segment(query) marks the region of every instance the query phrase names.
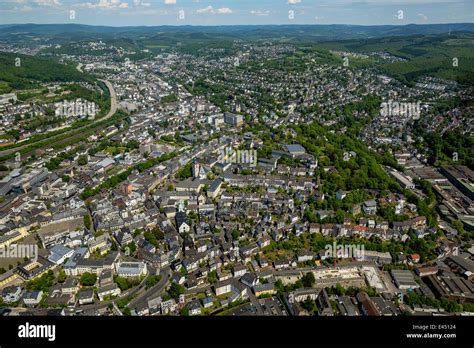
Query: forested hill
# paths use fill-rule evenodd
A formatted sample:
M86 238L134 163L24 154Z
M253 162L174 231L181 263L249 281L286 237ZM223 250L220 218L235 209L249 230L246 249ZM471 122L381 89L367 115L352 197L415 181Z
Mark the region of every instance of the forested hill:
M443 78L455 80L460 83L472 85L474 78L474 37L474 33L466 32L463 33L448 33L436 35L420 35L389 37L369 39L343 40L321 43L318 47L330 50L340 50L365 53L370 52L387 52L397 57L405 59L405 61L393 62L387 62L380 67L388 74L397 78L405 83L413 83L422 75L433 75ZM455 58L456 64L452 63Z
M13 53L0 52L0 93L5 93L15 89L28 89L38 87L38 82L77 82L86 81L93 82L94 78L86 74L80 72L76 70L75 66L71 65L63 65L53 60L31 56Z
M206 34L216 37L231 39L258 40L288 40L294 42L316 42L332 40L375 38L391 36L422 35L432 35L456 32L474 32L474 23L453 23L451 24L440 24L418 25L413 24L401 25L362 26L358 25L283 25L207 26L158 26L118 27L94 26L75 24L30 24L0 25L0 41L11 42L24 42L42 40L46 42L66 42L72 39L89 39L144 38L148 38L160 33L165 33L179 41L181 34Z

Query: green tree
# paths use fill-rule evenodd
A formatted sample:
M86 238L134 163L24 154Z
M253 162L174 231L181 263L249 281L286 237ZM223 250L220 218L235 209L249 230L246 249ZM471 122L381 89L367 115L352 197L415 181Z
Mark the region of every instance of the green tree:
M80 280L80 284L83 286L92 286L96 283L97 277L97 275L93 273L87 272L86 272L81 276Z
M190 162L183 167L176 173L176 178L182 180L192 177L192 167Z
M231 232L233 240L238 240L240 236L240 233L238 229L236 229L232 230L232 234Z
M315 278L313 272L309 272L305 274L302 279L302 284L303 282L304 287L313 287L315 283Z
M317 308L315 301L308 297L306 300L301 303L301 307L306 310L310 313L316 312Z
M146 289L148 289L158 284L161 279L161 275L153 275L149 277L148 278L146 281Z
M89 214L85 214L87 215L84 215L83 219L85 228L89 230L90 230L92 223L91 224L91 219Z
M117 284L119 288L123 291L124 291L128 290L130 286L126 278L118 276L117 276L113 278L115 279L114 280Z
M127 247L131 256L132 255L135 253L137 247L136 246L135 242L131 241L133 242L131 242L126 245L125 244L124 250L127 250Z
M208 280L210 284L213 284L217 282L217 272L218 271L214 270L210 272L209 272L208 276Z
M59 273L58 278L58 282L60 283L64 283L65 279L66 281L67 276L64 270L61 270Z
M159 245L158 241L155 235L152 231L148 231L144 233L144 238L150 243L156 247L160 246Z
M54 283L54 273L51 269L49 271L38 278L34 279L27 283L27 290L31 291L34 290L41 290L45 292L47 292L50 286L51 287Z
M69 183L71 179L70 176L66 175L63 175L61 178L63 182L68 183Z
M80 155L78 158L78 164L81 166L86 165L88 162L88 156L86 155Z
M168 291L168 293L171 297L172 298L176 299L182 294L185 292L185 288L181 285L175 282L172 282Z
M339 296L343 296L345 293L345 289L338 283L337 283L334 290L334 293Z
M464 232L464 230L462 222L459 220L453 220L452 223L453 226L459 234L463 234Z

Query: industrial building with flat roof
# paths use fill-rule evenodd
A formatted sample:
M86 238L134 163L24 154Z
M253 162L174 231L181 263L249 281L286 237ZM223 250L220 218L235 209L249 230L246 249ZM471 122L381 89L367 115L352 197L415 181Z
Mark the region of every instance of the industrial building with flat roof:
M448 179L451 183L455 186L464 194L471 199L474 200L474 172L466 166L441 166L441 171Z
M397 180L397 181L403 188L408 189L413 189L415 188L415 184L406 176L396 171L390 171L390 175Z
M394 280L397 287L402 290L413 289L421 287L418 284L415 280L414 276L412 272L408 270L391 270L390 272L392 277Z

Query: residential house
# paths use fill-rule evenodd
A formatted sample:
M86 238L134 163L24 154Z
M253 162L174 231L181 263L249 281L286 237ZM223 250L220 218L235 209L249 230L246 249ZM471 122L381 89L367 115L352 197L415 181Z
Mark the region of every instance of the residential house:
M89 288L87 289L81 290L78 295L78 300L81 305L93 303L94 301L94 290Z
M43 291L41 290L36 290L32 291L25 292L22 299L26 307L33 307L37 305L41 302L43 295Z

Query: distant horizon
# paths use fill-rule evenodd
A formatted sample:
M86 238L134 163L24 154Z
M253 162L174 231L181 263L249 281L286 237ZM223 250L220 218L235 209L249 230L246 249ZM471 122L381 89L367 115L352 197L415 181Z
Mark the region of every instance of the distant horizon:
M75 26L103 27L120 28L137 28L142 27L146 28L161 27L264 27L277 26L281 27L290 26L302 26L315 27L319 26L323 27L332 26L341 26L364 27L396 27L419 26L457 25L467 25L474 24L474 22L460 22L438 23L421 24L417 23L395 24L347 24L339 23L317 24L297 23L277 24L279 23L261 24L205 24L207 25L199 24L168 24L146 25L108 25L98 24L76 23L42 23L27 22L23 23L8 23L6 24L0 23L0 27L12 26L31 25L46 26L55 25L62 26L66 25Z

